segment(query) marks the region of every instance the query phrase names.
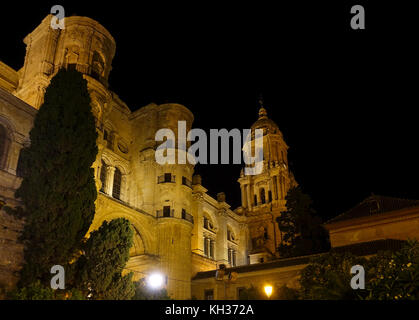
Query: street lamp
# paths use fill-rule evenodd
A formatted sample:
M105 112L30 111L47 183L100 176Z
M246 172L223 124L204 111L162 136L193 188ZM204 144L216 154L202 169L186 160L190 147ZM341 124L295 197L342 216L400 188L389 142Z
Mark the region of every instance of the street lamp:
M147 279L147 283L150 288L155 289L159 289L163 286L164 280L164 278L162 274L158 273L152 273Z
M269 300L271 296L273 291L273 287L270 285L265 285L264 288L264 290L268 298Z

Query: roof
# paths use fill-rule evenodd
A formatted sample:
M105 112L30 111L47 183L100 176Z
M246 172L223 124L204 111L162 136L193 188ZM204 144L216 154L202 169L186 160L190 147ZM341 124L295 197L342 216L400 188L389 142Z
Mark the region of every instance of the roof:
M355 255L363 256L376 254L380 251L395 251L400 250L407 241L403 240L391 239L381 239L383 240L378 240L367 242L358 243L344 246L336 247L332 248L332 252L342 253L347 252L351 253Z
M226 269L226 273L233 272L242 273L259 271L292 266L304 265L309 263L312 258L317 255L310 255L306 256L291 258L274 260L274 261L263 263L253 264L241 266L229 268ZM217 270L210 270L212 271L198 272L197 275L191 280L196 280L210 278L214 278Z
M264 134L278 134L282 135L277 124L272 120L268 118L266 109L262 106L259 111L259 117L258 119L251 127L252 130L258 129L262 129L264 132Z
M419 200L412 200L381 196L376 195L372 195L353 208L342 214L326 222L325 224L329 224L341 221L364 217L377 215L410 207L419 206Z

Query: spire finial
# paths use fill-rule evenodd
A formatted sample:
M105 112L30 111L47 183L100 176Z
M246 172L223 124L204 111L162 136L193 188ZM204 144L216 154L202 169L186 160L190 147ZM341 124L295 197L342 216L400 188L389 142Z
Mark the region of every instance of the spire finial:
M261 93L259 96L259 100L258 101L261 109L262 107L263 109L264 99L263 101L263 96Z
M259 110L259 119L262 119L267 118L267 112L263 105L264 104L263 97L264 96L260 95L259 100L260 109Z

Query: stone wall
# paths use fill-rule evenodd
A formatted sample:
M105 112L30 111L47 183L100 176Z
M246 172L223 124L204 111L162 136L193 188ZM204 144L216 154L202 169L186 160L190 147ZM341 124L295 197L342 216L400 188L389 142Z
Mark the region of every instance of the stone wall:
M18 280L18 274L23 262L23 245L17 240L23 228L23 221L17 219L1 210L0 213L0 300L5 290L9 290L15 286Z

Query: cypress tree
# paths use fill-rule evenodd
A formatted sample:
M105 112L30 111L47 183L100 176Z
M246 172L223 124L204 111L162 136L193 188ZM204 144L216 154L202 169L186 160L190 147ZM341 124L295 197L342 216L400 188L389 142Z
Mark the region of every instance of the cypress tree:
M49 283L51 277L50 270L53 265L66 265L79 250L83 239L94 217L95 207L94 203L97 196L92 165L96 158L98 150L96 143L97 135L94 116L91 111L91 102L87 87L87 82L79 72L61 69L55 76L46 90L43 104L36 115L30 137L31 145L22 150L20 163L23 174L23 181L15 196L22 200L24 207L16 211L23 215L26 221L22 236L25 246L24 258L26 262L21 271L20 287L24 286L39 280L45 284Z
M328 251L330 247L327 231L322 226L320 217L316 216L315 211L312 207L312 201L309 195L303 193L300 187L294 187L289 190L286 198L286 206L287 210L281 213L280 217L276 219L280 231L282 235L282 243L279 245L278 250L282 258L311 254Z

